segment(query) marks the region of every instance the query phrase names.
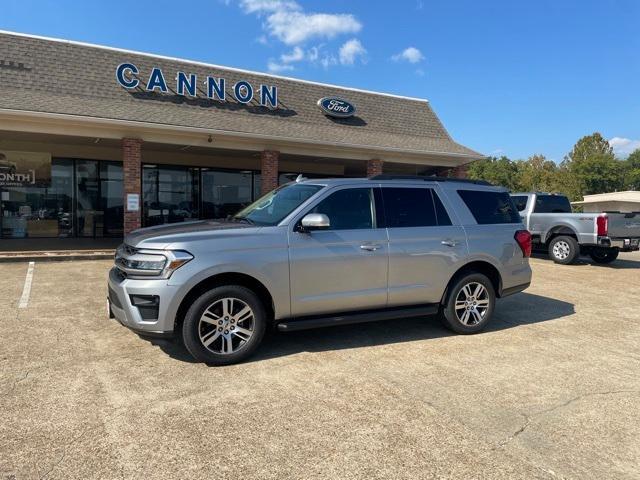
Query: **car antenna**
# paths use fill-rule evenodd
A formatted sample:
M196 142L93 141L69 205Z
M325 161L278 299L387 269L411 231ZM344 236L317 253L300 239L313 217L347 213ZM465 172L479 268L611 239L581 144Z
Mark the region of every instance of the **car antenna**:
M302 175L304 174L300 174L296 177L295 182L298 183L299 183L306 180L308 179Z

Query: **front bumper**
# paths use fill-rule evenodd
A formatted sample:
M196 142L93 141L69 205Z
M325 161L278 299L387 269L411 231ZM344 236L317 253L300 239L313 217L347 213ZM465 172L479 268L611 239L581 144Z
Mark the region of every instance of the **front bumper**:
M108 306L109 314L115 318L123 325L143 335L156 336L172 336L174 332L175 314L177 310L175 306L175 296L177 292L177 287L168 285L166 280L142 280L125 278L117 268L113 267L109 273L108 286ZM132 297L158 297L157 312L137 306L132 303Z

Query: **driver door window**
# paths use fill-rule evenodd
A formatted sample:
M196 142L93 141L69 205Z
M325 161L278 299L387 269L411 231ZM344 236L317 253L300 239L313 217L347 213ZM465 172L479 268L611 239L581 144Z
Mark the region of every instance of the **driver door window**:
M308 213L316 213L328 215L330 222L329 230L346 230L369 229L376 228L375 213L375 205L371 188L350 188L337 191L323 200L314 208Z

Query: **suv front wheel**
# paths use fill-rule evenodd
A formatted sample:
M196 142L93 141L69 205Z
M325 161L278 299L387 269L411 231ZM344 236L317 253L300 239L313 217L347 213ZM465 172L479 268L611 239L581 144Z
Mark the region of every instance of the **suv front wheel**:
M443 307L442 316L446 326L457 333L470 334L481 331L490 320L494 310L496 300L494 287L491 282L485 275L478 273L468 273L455 280L448 292L446 302Z
M185 346L194 358L203 362L214 365L227 365L239 362L250 356L261 342L264 335L267 321L265 309L259 297L251 290L239 285L230 285L215 288L201 295L192 305L185 316L182 331Z

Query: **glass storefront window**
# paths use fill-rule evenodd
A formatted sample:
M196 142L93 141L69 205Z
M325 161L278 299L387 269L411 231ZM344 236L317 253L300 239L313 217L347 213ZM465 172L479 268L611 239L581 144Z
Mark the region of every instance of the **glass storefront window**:
M78 237L93 237L102 236L103 213L100 209L99 204L99 192L98 165L97 161L76 160L76 180L75 184L76 212L76 225Z
M99 173L100 179L100 209L103 213L103 230L104 236L115 237L119 237L123 235L124 205L124 198L123 169L122 164L111 162L99 162L100 169Z
M0 187L1 199L2 238L100 237L110 236L117 237L123 235L123 172L121 163L89 160L53 159L51 166L51 178L47 186L7 187Z
M147 164L143 166L142 179L143 226L148 226L199 219L225 218L236 213L256 199L260 197L260 174L252 171L237 171L202 168L156 165Z
M202 218L225 218L236 213L247 205L251 203L253 194L252 189L252 172L248 171L233 172L202 169Z
M199 169L187 167L177 167L150 165L144 165L143 170L143 225L148 226L169 223L173 223L197 219L199 218L198 198L199 192Z
M65 237L73 235L73 161L56 159L52 161L50 182L48 186L0 187L1 238L52 237Z

